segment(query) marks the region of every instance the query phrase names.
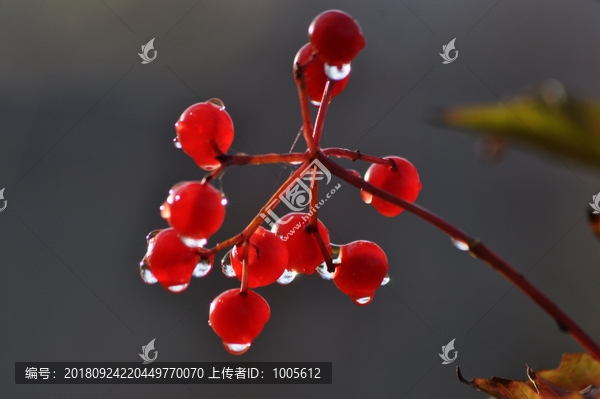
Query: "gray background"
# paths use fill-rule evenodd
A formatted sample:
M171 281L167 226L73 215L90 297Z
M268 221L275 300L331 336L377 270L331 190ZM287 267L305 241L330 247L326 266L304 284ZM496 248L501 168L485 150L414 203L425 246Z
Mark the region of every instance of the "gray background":
M392 282L379 290L370 306L357 307L331 283L314 276L300 276L290 285L257 289L271 304L272 317L245 356L230 356L207 323L209 304L220 292L239 285L216 270L178 295L142 283L136 269L146 250L144 237L150 230L166 227L157 210L173 184L205 175L185 154L172 146L175 119L192 103L221 97L234 121L236 134L231 151L251 153L288 152L301 122L291 65L296 52L307 40L307 26L318 12L339 7L359 20L368 44L355 60L348 88L332 102L325 126L323 145L360 149L364 154L405 156L417 167L424 187L416 201L485 242L546 293L594 338L600 341L599 246L587 225L586 214L593 194L600 190L599 172L519 147L511 148L499 164L484 163L476 152L479 141L475 136L430 125L423 118L430 108L461 103L495 101L507 91L554 76L580 95L600 97L600 59L598 55L600 3L588 0L334 1L117 1L0 1L0 189L4 187L8 206L0 215L0 396L14 398L163 398L274 397L485 398L456 379L456 364L467 378L496 376L525 379L525 363L536 369L557 367L561 354L582 349L543 312L486 265L455 249L446 236L408 213L389 220L361 201L358 191L346 183L322 209L321 217L336 244L365 239L378 243L387 252ZM160 361L333 361L334 383L326 386L124 385L14 385L15 361L138 361L142 346L155 337ZM235 235L247 224L292 169L273 165L240 167L227 172L222 183L229 200L225 224L210 243ZM441 366L440 347L455 337L458 361ZM142 66L139 47L155 37L156 61ZM438 54L455 37L459 58L447 66ZM364 173L368 164L341 162Z

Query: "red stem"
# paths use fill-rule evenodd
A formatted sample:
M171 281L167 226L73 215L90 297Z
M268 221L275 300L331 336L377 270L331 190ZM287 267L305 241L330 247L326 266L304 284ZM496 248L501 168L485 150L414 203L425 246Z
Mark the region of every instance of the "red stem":
M303 71L304 68L298 67L295 75L300 101L302 115L303 121L303 134L307 144L310 153L312 154L316 153L316 147L314 142L312 138L313 128L311 121L310 110Z
M245 241L243 244L243 259L242 276L241 283L240 294L246 295L248 287L248 279L249 281L248 271L249 263L248 265L249 249L249 241Z
M233 245L235 245L248 240L249 238L259 226L263 223L264 219L262 215L266 215L269 210L275 208L280 201L279 196L283 193L295 182L297 178L301 177L309 162L306 162L296 170L282 185L273 195L248 226L239 234L224 241L209 249L200 248L198 251L204 257L209 256Z
M467 245L470 253L486 263L517 287L551 316L559 325L562 330L569 332L574 339L600 363L600 347L568 316L554 303L517 271L477 239L473 239L463 232L427 210L419 206L405 201L364 181L329 159L321 152L317 157L329 171L343 180L380 198L390 203L401 207L430 223L454 239Z
M353 161L360 160L372 163L385 165L395 167L397 167L395 161L389 158L384 158L371 156L362 154L360 151L351 151L346 149L338 148L328 148L323 150L323 153L327 156L334 156L338 158L347 158Z
M333 89L335 85L335 81L328 79L325 87L322 99L316 119L314 131L312 135L313 140L315 147L315 152L311 152L311 154L316 154L316 151L320 151L320 143L326 114L327 114L328 107L332 97Z

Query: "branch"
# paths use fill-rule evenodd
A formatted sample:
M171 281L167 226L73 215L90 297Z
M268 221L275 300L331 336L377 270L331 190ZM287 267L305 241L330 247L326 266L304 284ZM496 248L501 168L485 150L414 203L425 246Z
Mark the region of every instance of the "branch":
M568 316L555 304L522 275L477 239L473 239L457 228L420 206L412 204L397 197L364 181L329 159L321 152L317 157L329 171L348 183L366 191L390 203L401 207L431 224L457 241L465 245L473 256L481 260L490 266L523 292L533 301L550 315L558 324L562 330L567 332L586 350L598 361L600 361L600 347Z

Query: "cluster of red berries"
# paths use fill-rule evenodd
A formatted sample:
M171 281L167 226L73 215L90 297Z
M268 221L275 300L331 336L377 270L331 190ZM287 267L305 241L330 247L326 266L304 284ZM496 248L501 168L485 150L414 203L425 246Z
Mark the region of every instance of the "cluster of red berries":
M339 289L360 306L371 302L377 289L388 282L388 261L382 249L370 241L357 241L339 246L331 244L328 230L319 219L311 229L311 213L290 213L277 220L270 231L258 225L247 239L237 242L221 261L224 275L242 280L242 290L232 289L220 294L210 305L209 323L222 340L225 347L232 354L244 354L270 317L270 308L264 298L250 289L277 283L284 285L290 283L297 274L313 274L315 270L324 278L331 279ZM166 200L160 208L162 217L168 222L170 228L154 231L147 236L148 250L139 268L141 277L148 284L159 283L169 291L179 293L188 287L192 276L203 277L212 269L215 254L203 248L211 236L219 229L224 221L226 200L223 194L210 184L210 178L199 181L181 182L172 187ZM350 62L366 44L356 20L341 11L327 11L316 17L309 29L309 42L298 52L294 64L294 74L303 78L305 93L315 106L319 106L328 79L336 80L333 96L342 91L349 78ZM233 140L233 123L222 102L216 98L194 105L185 110L175 125L177 134L175 145L193 158L197 165L204 170L219 170L223 156L228 150ZM416 169L407 160L390 156L385 163L372 164L365 176L366 181L409 202L415 201L421 187ZM403 209L362 191L363 201L371 204L384 216L397 216ZM327 261L336 268L332 273L327 265Z

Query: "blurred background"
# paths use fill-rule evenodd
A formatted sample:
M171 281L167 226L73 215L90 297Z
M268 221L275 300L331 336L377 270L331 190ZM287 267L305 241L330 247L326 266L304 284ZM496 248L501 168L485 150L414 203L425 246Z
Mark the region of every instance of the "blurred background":
M600 275L600 244L587 225L588 204L600 189L600 171L518 146L511 147L499 162L488 162L479 155L480 137L427 123L428 111L450 105L498 101L506 92L551 78L560 79L569 90L584 96L600 98L599 3L591 0L323 1L250 1L244 2L137 0L43 1L0 1L0 186L8 206L0 215L0 397L165 398L275 397L486 398L456 379L456 365L466 377L526 379L526 362L535 370L557 367L562 353L583 351L569 336L560 332L552 319L489 267L454 248L445 235L406 212L390 220L362 201L358 191L345 182L319 213L335 244L370 239L385 249L390 265L391 283L378 290L372 303L361 308L319 275L300 275L289 285L256 289L271 304L271 319L247 353L237 358L227 353L207 322L210 301L221 292L240 284L223 276L218 267L179 295L141 282L137 268L146 251L146 233L167 226L158 209L175 183L205 176L189 157L173 146L175 120L190 105L216 96L224 101L236 127L232 152L255 154L289 151L302 122L291 65L298 49L307 42L307 29L314 16L327 9L342 9L359 21L368 44L354 61L348 87L330 104L322 145L344 147L379 156L404 156L418 168L423 188L416 202L480 239L532 281L596 340L600 340L600 301L596 300ZM15 385L13 363L23 361L138 362L142 346L154 338L159 361L322 361L334 363L332 385ZM224 227L210 239L210 246L241 231L293 169L272 165L231 168L220 181L229 201ZM454 38L459 55L454 63L442 65L442 47ZM458 359L444 366L438 354L454 338ZM150 64L141 64L141 47L153 38L157 57ZM341 160L342 164L364 173L369 164ZM305 151L302 139L294 150Z

